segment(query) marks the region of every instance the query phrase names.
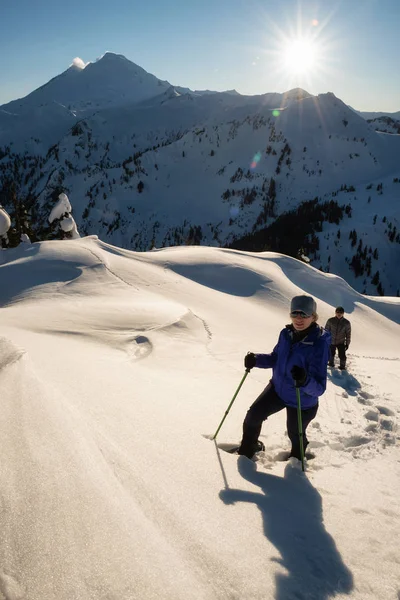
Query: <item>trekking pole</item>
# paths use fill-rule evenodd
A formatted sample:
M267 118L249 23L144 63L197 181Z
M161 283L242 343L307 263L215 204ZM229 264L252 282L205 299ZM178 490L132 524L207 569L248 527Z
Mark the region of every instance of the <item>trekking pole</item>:
M298 386L296 385L297 406L298 428L300 447L301 460L302 470L304 473L304 450L303 435L302 418L301 407L300 390Z
M221 428L223 423L229 412L233 403L237 396L246 378L250 371L249 369L246 369L245 375L243 377L231 401L225 413L223 418L218 427L213 437L212 436L212 440L215 440Z

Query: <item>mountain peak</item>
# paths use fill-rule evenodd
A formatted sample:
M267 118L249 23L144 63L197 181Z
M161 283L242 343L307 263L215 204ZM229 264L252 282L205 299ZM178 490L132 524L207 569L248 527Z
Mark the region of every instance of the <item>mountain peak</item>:
M146 79L153 78L158 80L155 76L149 73L140 66L125 57L125 56L111 52L107 52L92 63L89 63L85 69L86 73L96 74L96 77L106 77L109 82L119 80L120 84L124 80L129 81L132 77Z
M312 94L301 88L294 88L284 93L283 96L287 99L292 99L301 100L307 98L312 97Z
M28 110L34 107L44 107L55 103L76 111L90 111L126 104L134 104L156 96L171 86L168 82L162 81L122 55L111 52L107 52L94 62L85 63L80 59L75 59L69 68L18 102L19 110L24 109Z
M115 62L122 61L131 62L125 56L121 54L117 54L109 51L106 51L105 53L96 60L96 62L100 62L102 61L106 62L115 61Z

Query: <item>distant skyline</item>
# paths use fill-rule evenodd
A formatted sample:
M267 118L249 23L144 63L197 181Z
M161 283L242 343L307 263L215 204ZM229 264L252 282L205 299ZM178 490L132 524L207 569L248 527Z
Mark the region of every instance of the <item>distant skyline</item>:
M50 0L13 0L2 12L0 23L0 48L3 58L0 65L0 105L28 94L65 70L78 58L84 63L93 62L107 51L121 54L157 77L178 86L219 91L235 89L242 94L261 94L271 92L284 92L294 87L301 87L313 94L331 92L359 111L400 112L400 0L228 0L178 1L154 0L150 4L131 0L115 0L104 5L91 0L70 0L69 4Z

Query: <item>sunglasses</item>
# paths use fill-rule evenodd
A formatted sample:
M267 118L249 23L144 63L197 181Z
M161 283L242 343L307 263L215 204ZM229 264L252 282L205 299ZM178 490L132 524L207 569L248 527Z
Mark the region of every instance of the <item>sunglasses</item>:
M302 311L294 311L290 313L290 316L293 318L298 317L304 319L309 318L309 315L307 315Z

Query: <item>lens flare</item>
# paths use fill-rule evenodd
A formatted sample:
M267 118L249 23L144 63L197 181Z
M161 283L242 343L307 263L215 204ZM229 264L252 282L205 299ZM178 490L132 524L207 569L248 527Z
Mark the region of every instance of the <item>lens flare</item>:
M250 167L251 169L255 169L261 158L261 153L259 152L257 152L253 158L252 162L250 163Z

